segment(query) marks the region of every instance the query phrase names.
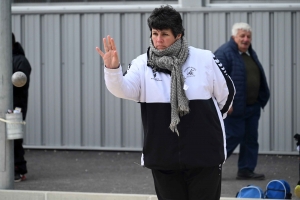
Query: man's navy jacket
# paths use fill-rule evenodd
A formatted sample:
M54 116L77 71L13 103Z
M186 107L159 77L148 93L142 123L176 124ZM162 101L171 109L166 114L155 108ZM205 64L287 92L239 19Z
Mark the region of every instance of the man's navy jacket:
M240 116L244 115L246 104L247 95L246 92L246 73L245 64L239 52L238 47L232 37L231 37L229 41L218 48L214 53L217 59L219 59L234 83L236 91L236 94L233 103L233 111L230 116L234 117L235 116ZM262 66L258 59L257 55L250 44L248 51L260 70L261 77L260 78L260 88L259 92L258 101L263 109L268 102L270 95L270 93L265 74Z

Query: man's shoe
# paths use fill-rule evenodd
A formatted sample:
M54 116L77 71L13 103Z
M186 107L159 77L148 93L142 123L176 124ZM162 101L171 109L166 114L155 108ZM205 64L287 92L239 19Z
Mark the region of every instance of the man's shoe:
M19 182L27 180L26 179L25 175L23 175L19 173L15 173L14 183L15 182Z
M249 170L239 170L237 174L237 175L236 179L241 180L247 180L251 179L256 180L263 180L265 179L265 175L263 174L258 174L253 172Z

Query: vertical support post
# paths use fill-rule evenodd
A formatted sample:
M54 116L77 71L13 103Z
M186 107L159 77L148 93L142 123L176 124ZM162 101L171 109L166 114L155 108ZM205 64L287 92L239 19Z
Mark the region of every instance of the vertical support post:
M12 89L13 89L11 81L12 71L12 40L11 17L11 0L0 0L0 118L5 119L5 115L8 109L12 109L12 104L13 100L12 93ZM13 140L7 140L6 131L6 125L4 122L0 122L0 189L14 189L14 169Z

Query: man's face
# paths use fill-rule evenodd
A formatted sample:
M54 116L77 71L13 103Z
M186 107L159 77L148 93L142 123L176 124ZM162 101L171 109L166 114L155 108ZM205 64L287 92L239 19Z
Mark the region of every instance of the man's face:
M239 51L244 52L246 52L248 49L251 43L252 39L252 33L250 31L246 31L241 29L239 29L237 34L236 36L232 36L235 42L238 46Z

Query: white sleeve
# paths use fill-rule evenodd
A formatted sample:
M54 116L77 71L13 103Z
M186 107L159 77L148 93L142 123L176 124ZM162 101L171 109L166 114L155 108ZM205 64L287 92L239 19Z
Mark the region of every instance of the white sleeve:
M113 95L117 97L136 101L137 102L139 101L140 97L141 84L140 77L140 70L138 65L136 61L134 59L131 64L128 67L128 71L127 69L126 75L123 75L122 68L121 64L120 67L116 69L111 69L104 67L104 75L105 83L107 88Z

